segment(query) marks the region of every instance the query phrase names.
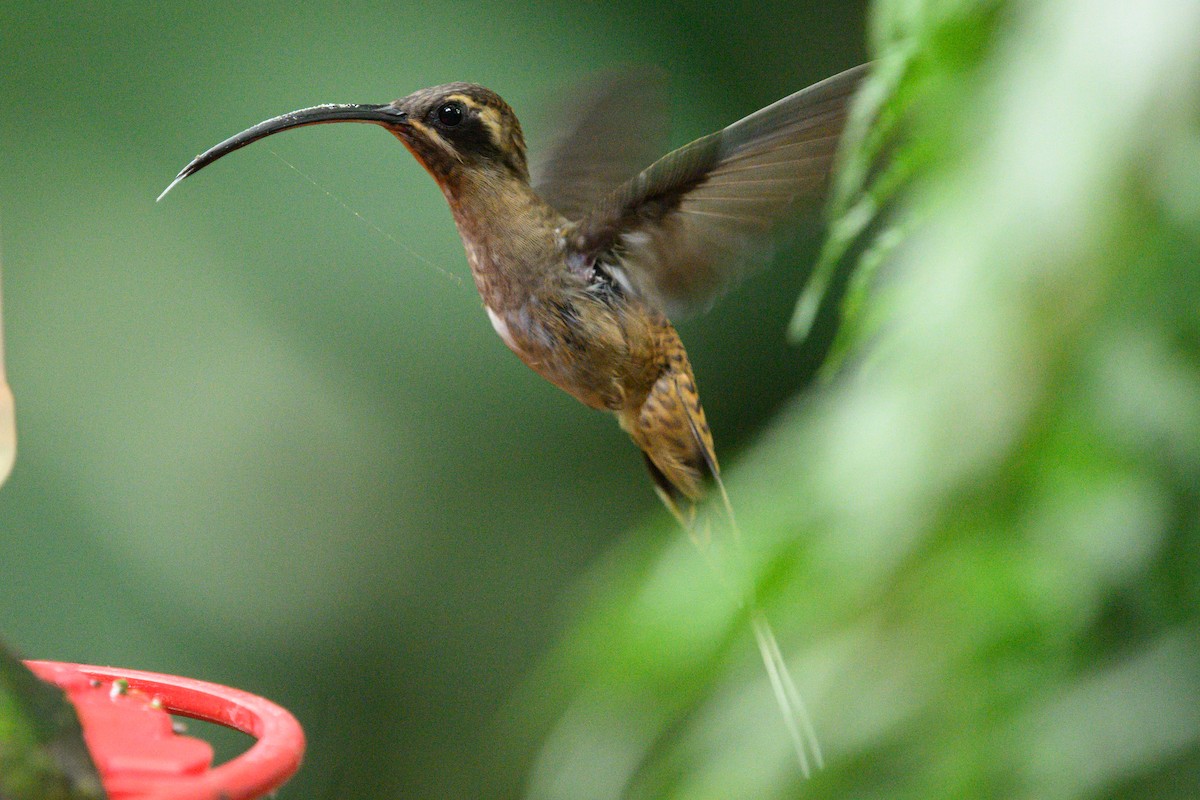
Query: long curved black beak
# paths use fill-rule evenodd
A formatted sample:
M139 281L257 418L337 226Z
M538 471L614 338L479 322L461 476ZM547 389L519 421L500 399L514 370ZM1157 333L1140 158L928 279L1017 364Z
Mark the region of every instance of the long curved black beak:
M293 128L316 124L340 122L362 122L387 125L402 124L408 115L391 104L372 105L366 104L325 104L295 111L264 121L222 142L199 155L184 167L157 199L161 200L176 184L225 155L270 135Z

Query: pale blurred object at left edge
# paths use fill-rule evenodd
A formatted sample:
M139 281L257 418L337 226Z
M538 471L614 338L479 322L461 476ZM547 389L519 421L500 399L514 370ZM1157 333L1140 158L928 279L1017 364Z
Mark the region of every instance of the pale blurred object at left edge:
M0 486L6 481L12 469L16 453L16 439L14 398L7 381L4 365L2 297L2 258L0 258Z

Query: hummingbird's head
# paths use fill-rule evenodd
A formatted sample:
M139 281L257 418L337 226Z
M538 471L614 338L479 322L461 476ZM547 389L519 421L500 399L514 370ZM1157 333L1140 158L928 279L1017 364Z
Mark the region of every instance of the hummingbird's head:
M180 181L225 155L272 134L302 126L340 122L365 122L382 126L398 137L445 190L453 191L465 176L484 172L525 181L529 179L523 134L514 112L497 94L481 86L467 83L453 83L421 90L388 104L328 104L302 109L267 120L224 141L198 156L183 169L161 195L159 200Z
M509 105L494 92L482 86L466 83L454 83L421 90L390 104L403 118L402 124L387 126L442 185L453 184L467 171L492 170L507 171L524 180L528 180L524 137L516 116Z

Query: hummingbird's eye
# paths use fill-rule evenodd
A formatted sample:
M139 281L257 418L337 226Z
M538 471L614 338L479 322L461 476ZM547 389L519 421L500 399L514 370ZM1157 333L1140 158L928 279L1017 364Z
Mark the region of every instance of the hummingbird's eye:
M438 108L437 113L437 119L444 127L454 127L460 124L464 118L464 111L462 107L459 103L445 103Z

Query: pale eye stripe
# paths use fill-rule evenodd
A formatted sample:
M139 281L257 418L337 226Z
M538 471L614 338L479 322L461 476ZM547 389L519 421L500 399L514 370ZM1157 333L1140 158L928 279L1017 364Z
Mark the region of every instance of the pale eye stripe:
M462 160L456 149L447 142L439 133L420 122L413 120L409 122L413 128L421 132L425 138L433 143L449 155L460 161Z
M491 107L485 107L479 111L479 116L488 131L493 143L498 147L502 147L502 144L505 140L505 128L502 120L497 110Z
M446 97L446 101L455 101L459 102L473 110L480 111L484 108L474 100L474 99L466 95L460 94L451 94Z

